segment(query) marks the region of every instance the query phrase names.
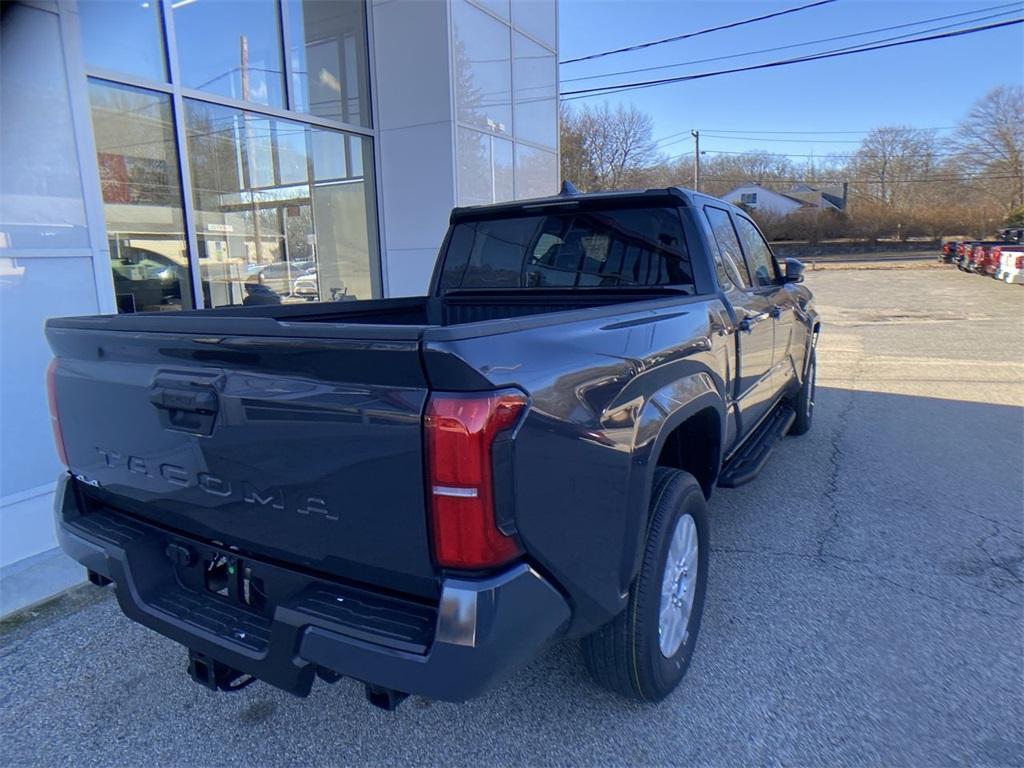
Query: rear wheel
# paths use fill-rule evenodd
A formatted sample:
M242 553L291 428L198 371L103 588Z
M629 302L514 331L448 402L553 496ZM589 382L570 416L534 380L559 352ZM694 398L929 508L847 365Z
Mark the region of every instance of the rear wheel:
M814 348L812 347L804 381L792 404L796 412L796 417L787 434L799 436L806 433L812 426L816 380L816 354Z
M593 678L605 688L627 697L643 701L659 701L675 689L687 671L696 643L702 617L708 569L709 527L703 491L694 476L679 470L659 467L656 471L651 503L647 544L640 572L633 584L626 610L582 641L583 658Z

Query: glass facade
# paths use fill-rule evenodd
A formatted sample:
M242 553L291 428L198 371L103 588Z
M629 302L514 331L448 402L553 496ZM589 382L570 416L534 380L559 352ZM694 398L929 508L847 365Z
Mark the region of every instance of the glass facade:
M456 140L459 205L480 205L516 198L547 196L556 193L558 184L557 137L557 64L555 52L555 4L518 1L510 4L505 0L452 0L452 27L455 100L458 126Z
M79 0L78 7L113 281L119 311L147 311L230 305L369 298L379 294L379 255L370 99L366 6L363 0L247 0L184 0L131 3ZM501 158L511 168L511 145Z

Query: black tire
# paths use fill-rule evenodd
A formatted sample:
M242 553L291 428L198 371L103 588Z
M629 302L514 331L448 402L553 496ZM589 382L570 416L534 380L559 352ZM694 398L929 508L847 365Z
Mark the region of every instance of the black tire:
M800 390L792 401L792 406L796 412L796 417L787 434L797 436L805 434L812 427L816 376L816 355L814 347L810 352L810 357L806 376Z
M688 669L698 637L703 611L708 571L709 525L704 495L700 485L692 475L679 470L659 467L656 471L652 491L647 542L640 571L631 588L627 607L617 617L581 641L583 660L594 680L606 689L632 699L649 702L659 702L676 688ZM684 640L672 656L666 657L662 654L659 637L659 618L662 579L666 568L670 542L677 523L684 515L689 515L695 524L698 545L694 600L686 627Z

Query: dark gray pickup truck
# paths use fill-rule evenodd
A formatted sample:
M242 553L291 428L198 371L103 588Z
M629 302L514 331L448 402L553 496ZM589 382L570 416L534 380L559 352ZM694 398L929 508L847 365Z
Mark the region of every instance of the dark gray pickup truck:
M68 472L60 481L55 510L60 543L100 585L113 582L124 614L187 647L190 676L213 689L236 690L256 678L303 696L315 680L359 679L373 704L393 709L408 693L456 702L474 696L560 638L581 638L585 662L599 683L626 696L659 701L678 685L692 657L703 610L710 547L706 501L715 486L736 486L755 478L780 436L807 431L812 416L818 319L798 261L779 266L762 235L742 211L716 199L676 188L626 193L572 195L454 210L427 297L52 319L45 331L55 355L48 378L55 437Z

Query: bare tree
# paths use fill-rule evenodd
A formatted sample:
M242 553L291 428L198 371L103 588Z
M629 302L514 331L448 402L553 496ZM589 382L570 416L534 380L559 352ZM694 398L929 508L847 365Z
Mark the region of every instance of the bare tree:
M951 146L958 154L957 159L964 170L981 175L1009 177L994 181L986 187L999 197L1002 204L1008 209L1024 204L1024 85L997 86L975 103L965 120L961 122L951 142Z
M940 158L934 132L903 126L886 126L875 129L868 134L850 160L849 173L862 183L854 188L857 193L875 200L898 214L910 214L917 203L927 196L927 189L921 181L935 175Z
M631 106L611 109L606 103L599 107L584 106L577 110L563 104L560 115L561 125L562 177L571 181L582 190L609 189L620 188L636 175L655 164L659 160L652 137L652 121L650 116Z

